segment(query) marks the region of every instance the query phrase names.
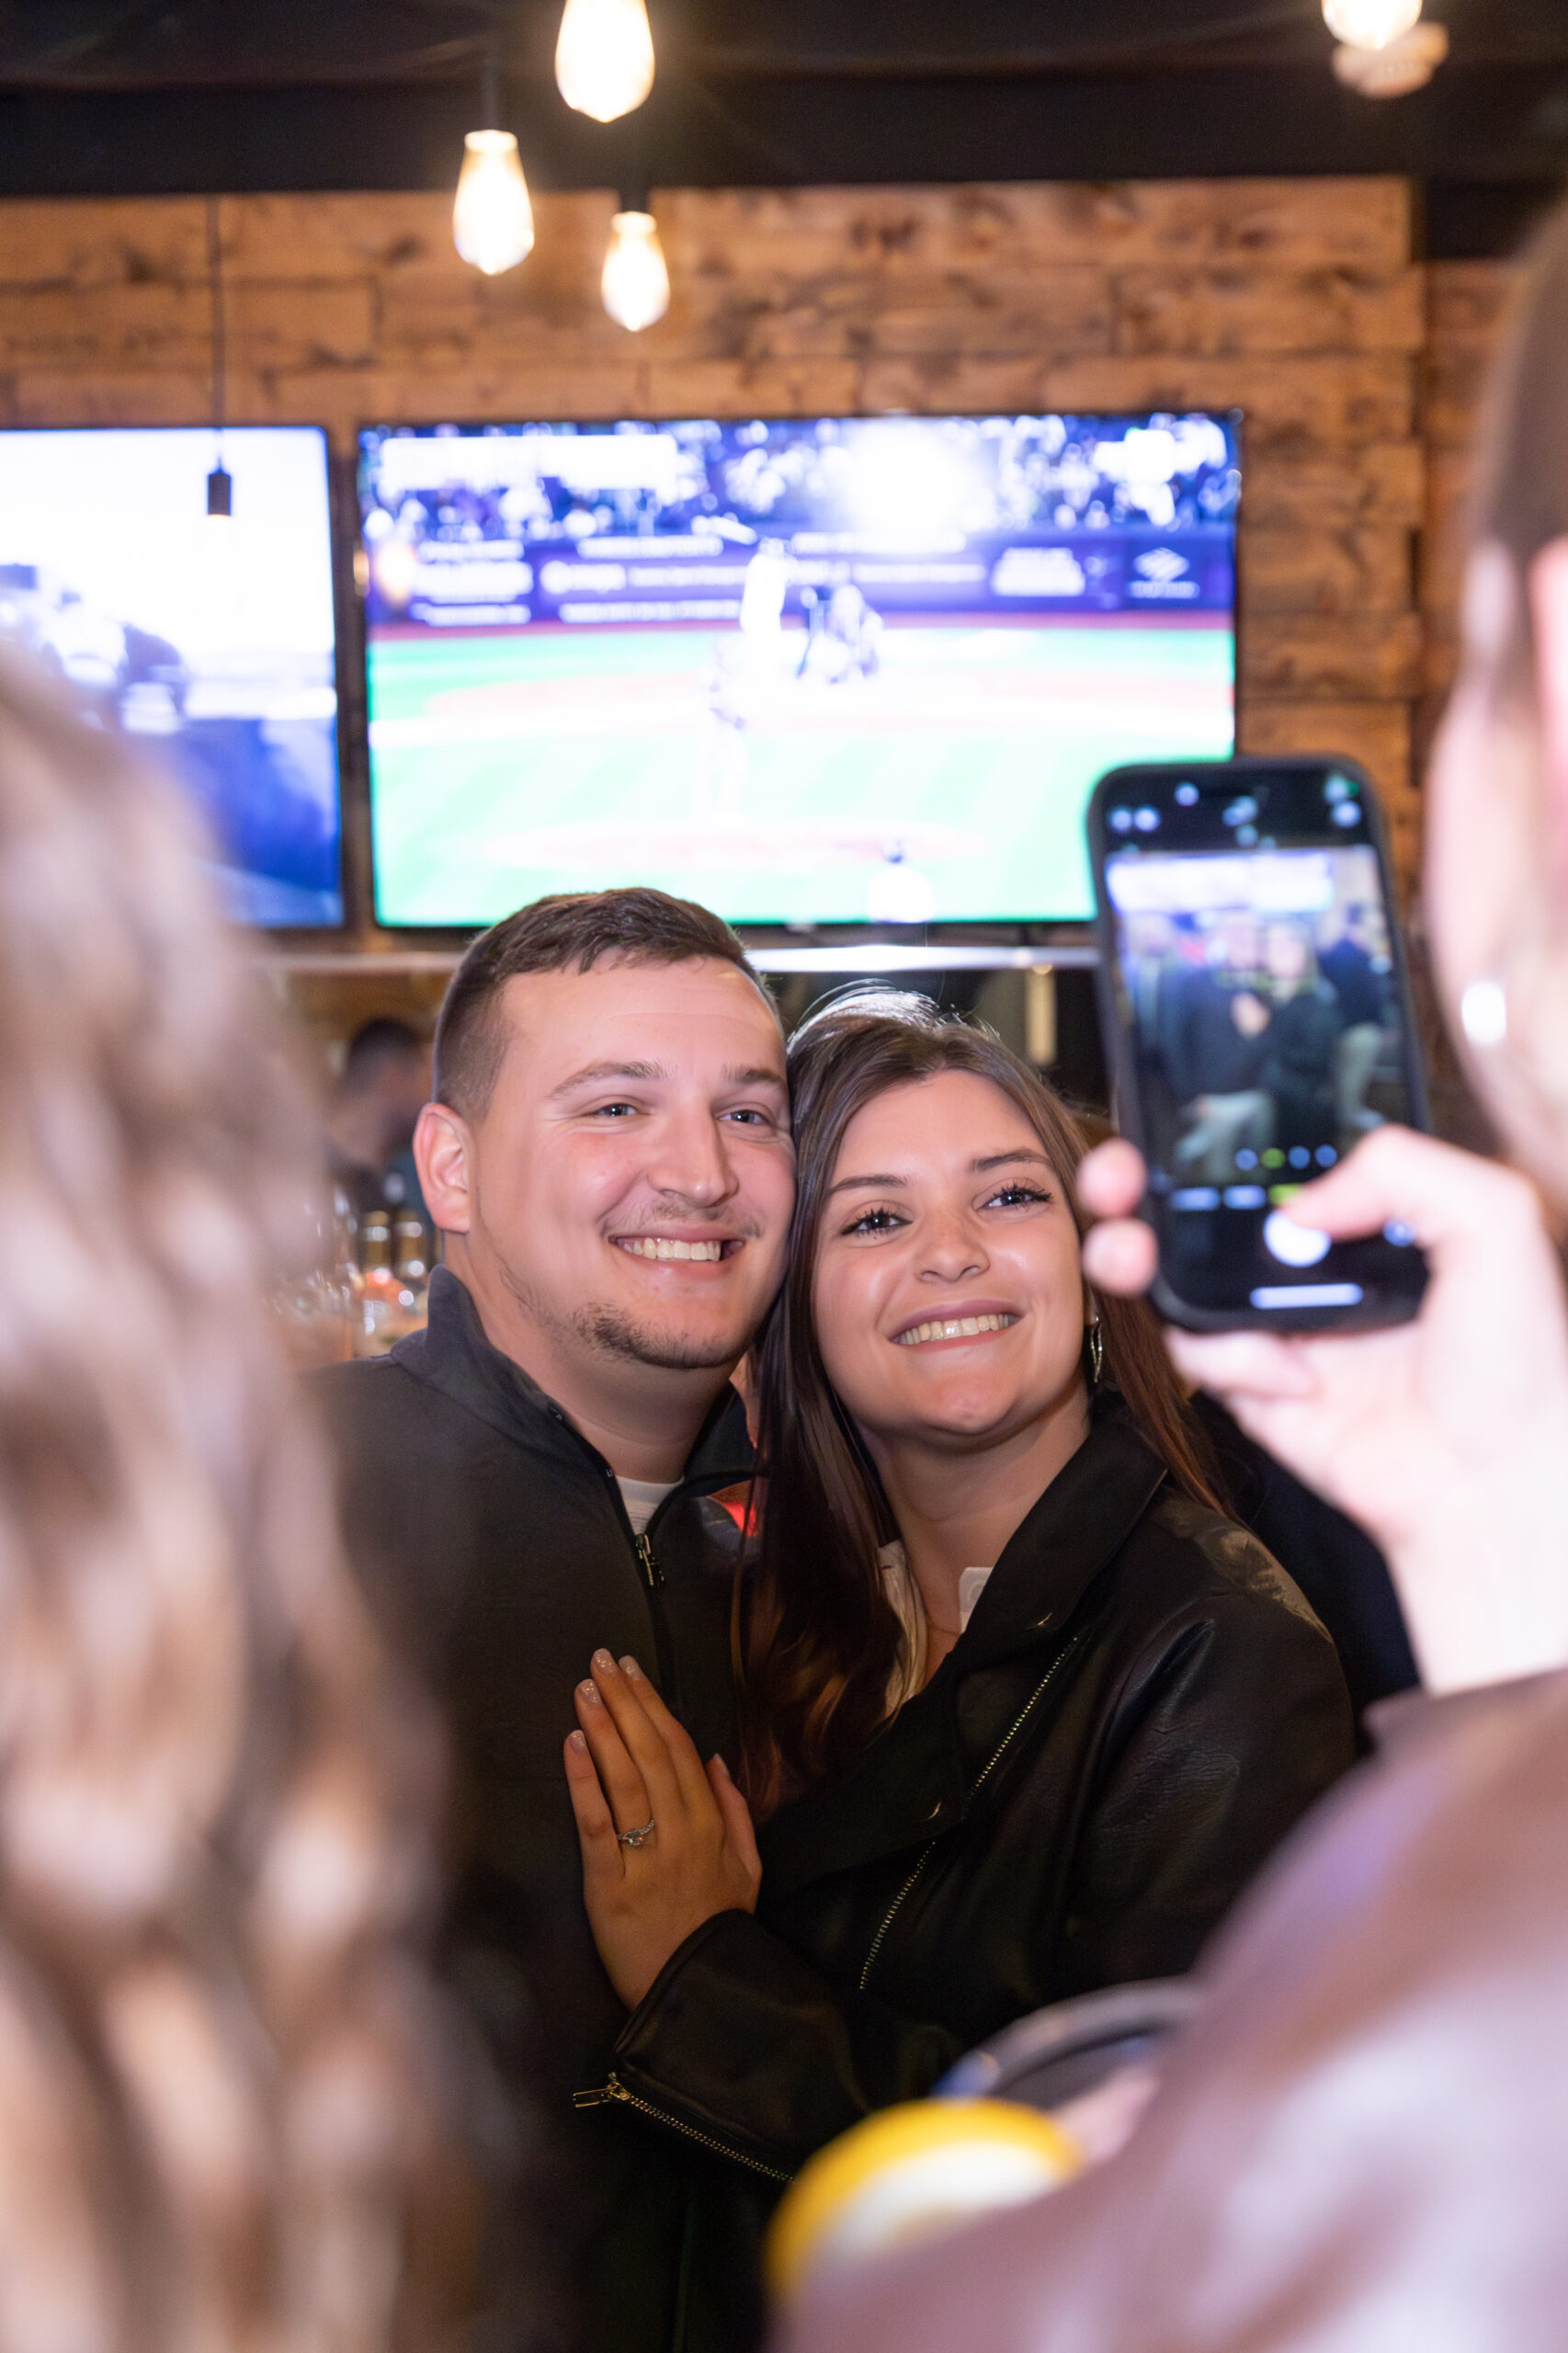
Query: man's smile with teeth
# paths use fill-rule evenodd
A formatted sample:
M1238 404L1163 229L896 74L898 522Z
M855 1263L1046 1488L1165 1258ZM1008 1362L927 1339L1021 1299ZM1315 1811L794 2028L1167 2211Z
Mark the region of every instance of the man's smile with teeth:
M631 1254L646 1259L661 1261L680 1261L718 1262L726 1255L727 1242L720 1239L689 1242L652 1235L618 1237L616 1245Z
M1017 1315L1004 1313L989 1313L983 1314L926 1322L895 1336L895 1345L909 1347L937 1341L976 1336L983 1333L1006 1329L1020 1320Z

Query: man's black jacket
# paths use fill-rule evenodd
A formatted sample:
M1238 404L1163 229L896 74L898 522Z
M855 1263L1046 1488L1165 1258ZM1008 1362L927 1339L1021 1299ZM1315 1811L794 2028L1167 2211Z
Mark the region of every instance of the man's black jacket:
M1098 1411L1090 1435L1008 1540L965 1631L933 1678L849 1767L775 1815L761 1836L764 1875L758 1916L723 1913L686 1940L628 2022L615 2053L615 2086L651 2111L782 2175L873 2109L924 2094L960 2053L1040 2006L1106 1985L1186 1972L1230 1904L1306 1808L1353 1760L1351 1706L1331 1642L1288 1577L1250 1534L1179 1493L1116 1403Z
M706 1756L733 1747L728 1616L740 1530L715 1493L748 1477L750 1453L740 1400L727 1391L701 1436L684 1477L637 1544L611 1468L516 1364L487 1344L468 1291L445 1269L431 1283L429 1328L380 1359L335 1369L319 1378L341 1461L346 1529L355 1561L395 1643L423 1671L446 1712L454 1766L453 1900L447 1932L448 1973L521 2106L541 2114L555 2178L550 2187L581 2302L578 2337L594 2353L702 2353L744 2340L756 2219L736 2170L626 2113L574 2112L573 2093L602 2085L626 2014L599 1964L584 1910L579 1847L564 1778L562 1745L574 1724L573 1692L597 1645L641 1660Z

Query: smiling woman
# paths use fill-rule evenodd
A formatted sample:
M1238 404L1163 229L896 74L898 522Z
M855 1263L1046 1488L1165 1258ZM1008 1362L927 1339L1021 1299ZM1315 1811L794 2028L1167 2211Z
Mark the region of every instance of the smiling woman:
M1140 1302L1096 1299L1084 1285L1072 1180L1084 1147L1074 1120L1034 1073L993 1039L911 997L861 995L827 1009L790 1046L799 1184L789 1273L763 1339L759 1371L760 1540L739 1599L746 1795L765 1820L754 1847L743 1798L716 1759L707 1768L641 1675L596 1654L566 1761L585 1849L588 1913L610 1977L631 2009L605 2092L778 2179L869 2110L925 2093L960 2053L1040 2006L1100 1986L1183 1972L1231 1902L1304 1808L1352 1759L1350 1709L1332 1644L1282 1570L1220 1509L1155 1325Z
M1034 1072L993 1038L903 993L848 993L797 1032L790 1053L800 1162L790 1274L767 1335L760 1370L769 1506L760 1572L751 1594L746 1661L753 1703L747 1780L764 1808L857 1755L885 1718L888 1689L906 1683L911 1643L931 1673L958 1638L960 1576L996 1561L1012 1530L1088 1435L1095 1368L1178 1488L1196 1502L1220 1508L1203 1438L1175 1382L1153 1317L1091 1296L1083 1280L1072 1178L1085 1147L1071 1115ZM995 1316L995 1339L949 1333L947 1324ZM895 1539L917 1595L886 1555Z
M994 1562L1015 1524L1088 1435L1087 1336L1099 1330L1080 1271L1077 1233L1062 1179L1023 1108L987 1076L956 1068L885 1087L847 1120L823 1208L812 1267L812 1318L823 1373L872 1461L901 1536L879 1554L902 1629L899 1689L920 1688L957 1641L978 1588L975 1565Z

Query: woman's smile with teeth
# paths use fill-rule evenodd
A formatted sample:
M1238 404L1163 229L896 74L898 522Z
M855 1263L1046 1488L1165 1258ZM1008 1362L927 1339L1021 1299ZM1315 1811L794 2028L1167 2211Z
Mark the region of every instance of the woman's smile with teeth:
M926 1322L895 1336L895 1344L907 1347L938 1341L976 1336L983 1333L1007 1329L1020 1319L1016 1315L1005 1313L989 1313Z
M722 1260L725 1245L721 1239L689 1242L643 1234L642 1236L619 1238L619 1245L631 1254L647 1259L712 1262Z

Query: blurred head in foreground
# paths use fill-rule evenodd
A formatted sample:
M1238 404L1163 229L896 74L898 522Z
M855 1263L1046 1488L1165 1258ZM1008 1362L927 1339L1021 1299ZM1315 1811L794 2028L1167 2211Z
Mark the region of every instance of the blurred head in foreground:
M1526 268L1507 352L1495 381L1472 510L1472 539L1463 597L1461 668L1429 767L1426 895L1446 1009L1455 1035L1463 1038L1471 1074L1515 1151L1560 1204L1568 1201L1568 209L1556 214Z
M263 1296L306 1192L304 1121L257 1029L247 970L218 922L184 811L8 657L0 662L0 2346L103 2353L281 2345L367 2349L442 2340L449 2257L467 2207L447 2162L427 2051L439 2046L415 1957L435 1773L419 1717L391 1680L337 1550L325 1472L270 1328Z

